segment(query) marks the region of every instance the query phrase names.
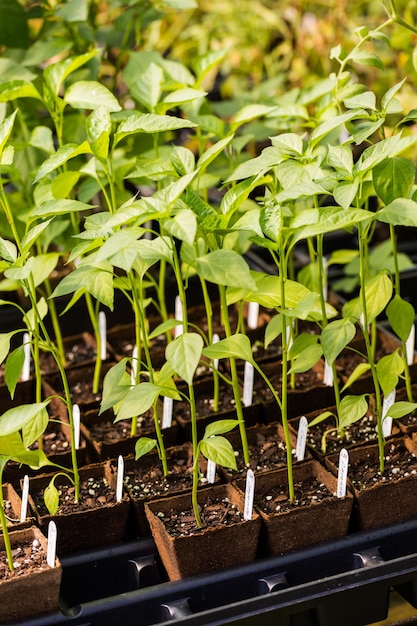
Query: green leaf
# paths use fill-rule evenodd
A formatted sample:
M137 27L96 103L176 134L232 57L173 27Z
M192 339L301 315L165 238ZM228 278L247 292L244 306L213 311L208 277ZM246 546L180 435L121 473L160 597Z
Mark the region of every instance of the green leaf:
M113 310L114 290L112 272L91 266L80 266L62 279L53 292L51 297L56 297L76 292L80 289L83 289L92 295L97 300L106 306Z
M20 430L35 417L49 404L49 400L46 400L40 403L24 404L11 408L0 416L0 436L5 436L11 434Z
M5 333L1 333L0 336L0 363L1 365L7 356L10 350L10 343L11 339L15 333L15 331L10 331L12 332Z
M386 313L390 324L393 330L403 342L406 342L410 333L412 327L414 323L415 313L414 307L407 301L402 299L399 295L395 294L394 296L387 306Z
M65 93L64 101L75 108L88 109L98 109L103 108L110 112L117 112L122 108L113 94L102 84L95 81L79 81L72 84Z
M371 324L384 309L391 298L393 287L391 280L385 271L383 271L366 281L365 286L365 294L367 314L367 323Z
M293 362L294 364L291 368L288 373L290 374L297 373L301 373L306 371L312 368L320 359L322 355L322 348L319 344L314 344L306 348Z
M406 198L399 198L394 200L377 212L376 216L379 221L397 226L416 227L417 225L417 202Z
M237 470L236 458L231 444L225 437L215 436L208 439L203 439L200 443L200 450L204 457L220 466L232 469Z
M166 350L166 358L174 370L176 374L182 378L190 385L192 384L194 375L199 363L204 343L200 334L187 332L179 336L173 341L168 344Z
M68 57L55 63L49 64L44 71L44 79L51 91L56 96L58 96L61 86L68 76L98 55L98 49L94 49L81 55Z
M397 419L405 416L411 413L417 409L417 403L408 402L404 401L400 401L392 404L387 413L385 417L392 417L393 419Z
M309 422L308 425L309 428L321 423L326 420L330 417L334 417L336 420L336 416L331 412L329 411L325 411L319 415Z
M157 337L166 333L170 331L179 325L183 325L183 322L178 320L170 319L160 324L149 334L148 338L149 340L157 338Z
M8 240L0 238L0 257L5 260L14 263L17 258L17 249L16 245L12 242Z
M197 231L197 219L194 213L190 209L185 209L178 212L175 217L164 221L163 224L165 230L174 237L191 245L194 242Z
M381 59L376 55L372 53L362 50L357 50L351 55L354 62L358 64L363 65L372 66L377 68L383 70L385 69L384 65Z
M363 375L371 369L371 367L369 363L361 363L356 366L354 370L346 382L341 391L344 391Z
M59 494L57 489L54 484L52 479L45 489L44 492L44 499L45 505L48 510L50 515L55 515L58 509L59 503Z
M359 396L351 396L349 395L342 398L339 409L339 425L342 429L358 421L364 417L368 409L368 404L366 398L367 393Z
M265 330L265 339L264 344L266 349L277 337L281 336L282 330L282 314L278 314L271 318L271 319L268 323Z
M22 436L24 445L28 448L39 438L40 438L45 431L47 427L49 420L49 416L48 412L46 408L44 408L30 421L22 428Z
M126 367L127 359L125 358L109 369L104 378L103 383L102 398L100 406L100 414L119 403L126 395L130 388L131 383L130 376L126 371Z
M136 441L135 448L135 460L139 459L157 447L157 440L146 437L142 437Z
M33 83L22 80L13 80L11 81L5 82L0 85L0 102L8 102L20 98L33 98L39 100L43 100Z
M91 154L91 148L86 140L79 145L74 143L66 144L58 149L45 160L38 170L35 177L34 182L35 183L65 164L68 160L82 154Z
M344 105L349 109L356 109L360 108L369 109L375 112L376 108L376 96L373 92L369 91L365 91L361 93L356 95L349 98L344 99Z
M198 125L188 120L169 115L141 114L136 112L131 115L125 121L120 124L114 137L115 146L124 138L130 135L141 133L150 133L150 134L186 128L193 128Z
M373 184L376 192L383 202L387 205L395 200L399 198L407 198L411 192L414 184L416 173L416 165L409 159L401 157L387 158L373 168L372 173Z
M218 250L214 250L203 256L196 259L196 270L205 280L219 285L240 287L248 289L255 289L255 284L250 274L249 267L244 258L238 253L233 250L223 249Z
M322 330L321 337L321 342L324 355L330 365L332 364L341 352L350 342L356 334L356 330L355 325L347 318L345 319L335 320L331 322Z
M132 96L142 104L150 112L154 112L156 106L160 99L162 91L162 85L164 81L164 74L162 68L158 65L152 62L151 61L143 73L140 74L137 80L133 83L131 85Z
M17 109L11 115L3 120L0 124L0 156L1 156L6 145L9 139L13 129L15 119L17 114Z
M210 359L230 358L231 357L245 360L246 361L253 362L253 356L250 341L246 335L239 333L237 333L208 346L202 350L203 355Z
M229 419L222 420L217 420L211 423L206 426L204 436L204 440L214 436L224 434L231 431L237 427L239 423L239 420Z
M131 388L120 403L117 411L117 415L114 421L116 422L134 417L142 414L149 410L162 392L162 388L161 386L146 382L142 382L132 388Z
M5 367L5 381L11 397L13 399L17 383L22 373L23 363L24 365L25 357L24 346L20 345L11 352L10 353L7 359Z
M57 17L69 23L86 22L88 18L89 5L84 0L69 0L65 4L60 6L56 7L54 12Z
M197 162L197 168L201 170L208 167L211 162L214 161L217 156L223 152L227 146L231 143L233 139L233 134L220 140L216 143L209 147L200 157Z
M350 146L334 146L329 144L328 148L327 163L337 171L341 171L346 173L351 176L353 168L353 155L352 150Z
M399 376L404 372L404 359L400 356L398 348L393 353L386 355L379 360L376 366L378 381L385 396L387 396L398 386Z
M313 345L317 344L318 340L318 335L311 334L307 333L301 333L296 336L288 352L288 358L291 360L296 358L302 354L306 349Z
M87 120L87 133L92 146L92 151L97 158L104 160L108 157L109 151L110 135L112 128L112 124L109 111L104 107L97 107L90 115Z
M359 114L357 110L347 112L333 118L328 119L323 122L313 130L311 134L310 141L311 145L314 146L322 140L325 136L329 134L355 117Z

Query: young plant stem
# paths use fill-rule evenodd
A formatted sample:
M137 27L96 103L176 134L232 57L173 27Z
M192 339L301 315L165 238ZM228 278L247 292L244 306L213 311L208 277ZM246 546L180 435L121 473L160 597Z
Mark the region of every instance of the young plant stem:
M93 383L92 390L93 394L97 394L99 390L100 382L100 378L102 366L101 349L101 344L102 342L98 322L98 312L96 309L99 307L94 307L91 296L87 291L85 294L85 299L91 323L93 328L94 334L96 340L97 350L93 378Z
M372 347L369 335L368 326L368 322L367 307L365 289L365 278L366 274L365 263L366 233L363 228L362 224L359 224L359 242L360 264L360 282L361 286L360 291L361 305L363 313L363 333L365 344L367 357L372 377L375 395L375 411L377 422L377 431L379 454L379 462L381 475L384 471L385 463L384 452L385 438L384 440L382 425L382 402L380 385L379 385Z
M3 535L4 547L6 553L9 570L12 572L14 571L14 564L10 540L7 523L7 519L4 510L4 505L3 490L1 487L0 492L0 526L2 530ZM0 476L2 480L2 471L0 472ZM2 481L0 483L2 486Z
M229 357L231 373L232 385L234 396L236 411L238 419L240 435L241 439L245 465L249 468L250 462L250 456L244 419L241 399L241 395L237 370L236 361L234 357ZM222 313L222 317L225 330L226 337L232 336L227 304L225 288L223 285L219 285L220 301L220 305Z
M398 255L397 250L395 228L391 223L389 226L390 232L390 238L392 250L394 267L394 289L397 296L401 297L401 287L400 274L398 262ZM402 353L404 365L404 376L407 394L407 398L409 402L413 402L413 395L410 371L408 362L406 341L401 340L402 348Z
M202 525L197 498L197 494L199 477L199 451L197 427L197 420L195 398L193 385L188 384L188 388L191 419L192 435L193 457L193 471L192 494L192 502L193 510L197 526L199 529Z
M211 345L213 342L213 322L212 318L213 314L212 306L207 287L206 281L200 276L200 280L202 288L203 296L207 318L207 331L208 345ZM212 361L211 366L213 381L213 409L216 413L219 409L219 377L217 369L214 367L214 363Z
M322 327L325 328L328 324L326 309L326 304L323 291L324 279L324 270L323 261L324 257L323 250L323 234L317 237L317 258L319 282L319 295L322 314ZM335 361L333 361L331 365L333 380L333 388L334 392L337 417L337 421L340 413L339 409L340 405L340 390L338 378ZM340 429L338 434L343 435L344 431Z

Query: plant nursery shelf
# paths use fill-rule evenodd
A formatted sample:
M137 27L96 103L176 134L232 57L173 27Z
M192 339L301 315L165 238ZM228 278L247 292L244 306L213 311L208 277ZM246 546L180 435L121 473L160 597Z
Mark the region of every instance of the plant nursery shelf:
M213 626L218 625L251 626L276 624L287 626L362 626L387 618L390 588L395 588L412 606L417 606L417 519L369 531L355 533L334 541L285 555L258 560L248 565L174 582L166 582L152 539L143 539L113 547L61 558L63 572L59 612L15 623L21 626L113 626L117 623L127 626L153 626L165 624L182 624L186 626Z

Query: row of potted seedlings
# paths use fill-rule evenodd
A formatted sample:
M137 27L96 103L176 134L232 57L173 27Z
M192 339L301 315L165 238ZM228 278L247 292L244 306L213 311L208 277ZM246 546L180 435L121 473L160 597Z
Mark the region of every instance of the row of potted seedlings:
M9 226L9 236L0 238L2 286L17 287L21 299L3 298L0 305L17 309L22 323L0 335L0 360L4 365L4 411L0 419L0 466L4 482L0 513L7 566L3 572L13 585L25 580L23 563L36 560L44 539L25 527L15 539L8 526L35 520L52 545L57 528L57 556L152 533L166 574L171 580L253 561L256 556L279 554L356 531L414 517L416 471L413 413L415 409L414 307L402 297L396 227L417 227L414 161L406 155L414 151L413 114L404 115L398 97L403 83L391 87L377 108L375 96L346 73L347 58L334 51L340 70L314 95L302 92L291 114L274 104L243 106L228 123L204 112L208 102L198 80L190 86L179 69L161 59L143 72L132 92L141 107L123 110L113 93L94 81L76 81L77 71L95 58L96 50L49 65L42 76L47 99L29 79L2 84L2 101L30 98L42 101L56 127L58 144L35 170L36 197L22 224L14 217L7 182L12 174L18 113L17 108L0 123L1 205ZM280 131L258 156L244 160L245 128L258 120ZM344 302L328 293L327 266L343 266L358 281L355 296ZM64 300L64 316L88 317L92 338L84 332L80 344L62 333L56 304ZM64 143L65 107L87 111L84 142ZM380 225L388 229L391 265L372 266L371 246ZM341 231L356 232L357 247L324 255L324 238ZM186 129L195 131L200 146L197 157L187 145L161 146L161 137ZM31 598L12 605L6 592L2 621L33 615ZM151 182L152 196L119 194L120 172L132 183ZM215 166L226 163L225 186L216 205L208 199ZM124 164L130 146L151 135L154 150ZM89 182L99 196L99 205L77 199L78 181ZM13 486L26 502L28 484L29 514L9 510ZM128 324L107 330L105 309L130 320ZM253 263L254 249L267 255L272 267L268 272ZM46 571L60 576L60 564L50 546ZM396 337L386 338L376 322L385 313ZM308 249L308 262L300 269L296 255L301 243ZM59 592L51 593L51 604L38 605L41 611L56 609ZM369 144L354 162L351 144ZM361 31L357 48L378 36ZM25 539L24 558L18 558L15 546ZM393 506L379 510L376 503L389 499ZM90 508L99 516L89 529ZM63 260L63 275L53 277Z

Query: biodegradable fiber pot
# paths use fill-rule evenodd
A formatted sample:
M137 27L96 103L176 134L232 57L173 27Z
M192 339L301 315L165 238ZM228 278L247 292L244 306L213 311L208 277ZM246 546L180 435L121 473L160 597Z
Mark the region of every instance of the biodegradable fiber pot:
M316 461L308 461L293 467L293 472L295 487L295 499L301 498L303 493L296 483L302 483L302 489L316 479L319 484L323 484L328 492L328 496L321 500L312 499L308 505L295 505L287 510L267 514L262 509L262 498L269 499L276 489L284 488L285 494L288 494L288 478L286 469L275 470L257 476L255 487L255 504L262 520L260 543L260 551L270 555L286 553L298 549L335 539L347 533L353 502L352 494L348 492L345 498L336 498L337 479ZM244 486L244 480L236 482L240 489ZM280 497L281 508L284 509L284 501Z
M145 510L159 554L170 580L174 580L210 572L214 570L250 563L256 556L260 526L260 517L255 512L250 520L243 520L225 525L221 524L200 529L192 534L173 536L169 533L164 523L164 517L168 518L172 511L181 512L186 511L189 517L191 506L191 494L185 494L145 503ZM226 498L243 513L244 507L244 495L230 484L224 484L201 490L198 495L198 501L201 506L209 499L213 501Z
M111 469L110 462L91 465L80 469L81 496L79 504L75 503L73 495L68 495L68 509L51 516L43 505L43 492L51 480L51 475L44 475L29 479L29 503L40 528L46 530L50 520L55 521L58 530L57 551L61 554L117 543L124 539L129 509L129 499L127 494L123 494L121 501L116 502L116 484L117 478ZM106 496L101 496L103 501L99 504L93 501L89 506L89 494L89 490L98 491L94 484L87 484L87 480L92 480L99 485L103 479L107 484ZM69 477L60 475L55 479L55 486L59 490L70 484Z
M349 472L348 477L354 496L354 507L352 519L356 529L366 530L410 519L417 515L417 446L409 437L394 437L385 444L385 469L383 478L379 471L379 457L377 445L366 446L349 451ZM337 461L336 457L330 457L325 461L330 470L334 472Z
M62 572L61 564L57 558L55 562L55 567L51 568L46 563L47 540L37 527L32 527L25 529L10 532L10 538L12 549L32 544L34 540L38 541L42 550L45 554L45 565L42 569L32 570L28 573L13 576L7 579L0 578L0 623L4 624L31 617L38 614L49 613L57 610ZM0 550L4 550L3 536L0 536Z

